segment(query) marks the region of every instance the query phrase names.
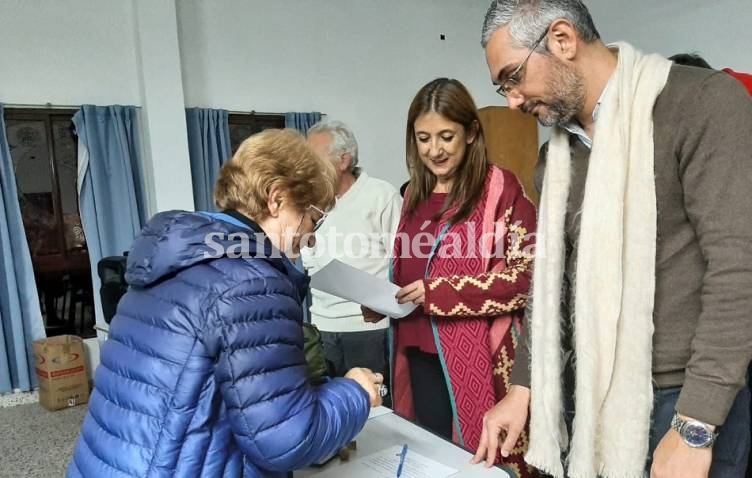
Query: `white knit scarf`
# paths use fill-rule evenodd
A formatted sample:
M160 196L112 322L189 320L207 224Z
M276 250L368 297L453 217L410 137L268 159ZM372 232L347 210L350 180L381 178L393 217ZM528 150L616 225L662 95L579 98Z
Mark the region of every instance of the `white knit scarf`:
M654 176L653 107L667 80L671 62L657 55L643 55L627 43L617 43L609 47L618 50L618 65L601 103L589 164L582 208L575 281L574 343L576 360L575 415L567 472L571 478L642 478L647 453L652 401L651 373L657 213ZM562 329L561 304L564 263L564 225L570 181L570 152L568 134L557 128L550 141L538 223L538 253L535 260L531 325L531 399L530 444L526 459L532 465L556 477L565 475L561 455L568 445L563 419L561 335Z

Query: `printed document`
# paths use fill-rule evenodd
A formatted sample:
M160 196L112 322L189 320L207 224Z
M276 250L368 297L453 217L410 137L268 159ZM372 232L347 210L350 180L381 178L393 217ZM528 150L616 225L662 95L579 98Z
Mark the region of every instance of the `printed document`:
M414 303L399 304L395 298L396 293L401 289L397 285L335 259L311 276L311 287L362 305L378 313L394 318L401 318L413 311L416 307Z

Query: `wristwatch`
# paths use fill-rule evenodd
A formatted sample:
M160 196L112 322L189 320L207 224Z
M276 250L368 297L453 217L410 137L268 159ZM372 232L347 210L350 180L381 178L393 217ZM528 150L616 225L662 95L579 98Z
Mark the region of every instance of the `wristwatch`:
M686 444L693 448L707 448L711 447L718 435L711 430L711 426L705 423L695 420L685 420L675 413L671 422L671 427L679 433Z

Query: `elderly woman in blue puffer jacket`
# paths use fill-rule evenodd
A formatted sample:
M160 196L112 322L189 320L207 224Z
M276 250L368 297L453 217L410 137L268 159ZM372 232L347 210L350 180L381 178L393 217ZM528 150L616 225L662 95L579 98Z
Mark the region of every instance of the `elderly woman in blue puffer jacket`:
M302 301L308 285L306 276L292 265L288 257L299 252L301 241L308 240L334 202L336 173L332 165L309 150L302 136L292 130L268 130L246 140L220 173L214 199L222 213L165 212L155 216L135 241L128 259L127 280L131 288L121 301L102 352L89 407L67 476L73 477L277 477L332 455L358 433L367 419L369 407L380 404L378 389L383 377L366 369L353 369L345 376L314 387L309 383L303 350Z

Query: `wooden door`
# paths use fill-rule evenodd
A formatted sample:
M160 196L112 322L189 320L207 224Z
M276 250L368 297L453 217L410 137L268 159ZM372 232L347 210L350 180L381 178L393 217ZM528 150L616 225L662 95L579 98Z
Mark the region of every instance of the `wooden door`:
M478 113L484 130L489 159L493 163L515 173L519 178L529 198L537 205L538 201L538 195L533 182L535 166L538 158L538 129L537 122L534 117L506 107L490 106L479 109Z

